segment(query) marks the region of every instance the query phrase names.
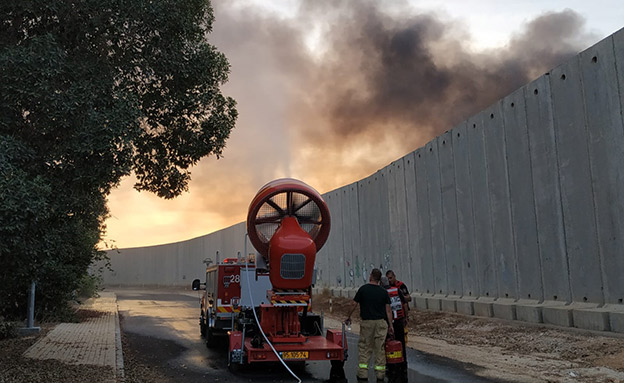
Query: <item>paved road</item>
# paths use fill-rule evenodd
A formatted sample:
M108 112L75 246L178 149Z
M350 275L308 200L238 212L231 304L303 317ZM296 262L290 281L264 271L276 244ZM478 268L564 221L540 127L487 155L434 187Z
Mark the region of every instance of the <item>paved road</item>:
M128 340L128 347L132 348L135 355L140 355L143 363L163 368L173 381L190 383L211 381L246 382L269 382L296 381L281 364L261 364L249 366L232 372L227 369L227 354L224 347L215 349L208 349L200 336L198 323L199 307L199 296L197 292L167 290L113 289L117 294L119 311L123 318L121 327ZM473 376L451 360L429 356L410 349L408 353L409 372L408 377L410 383L452 383L456 382L469 383L491 382L484 379ZM303 382L320 382L327 381L329 377L329 362L305 362L292 368ZM351 346L349 359L345 365L345 373L349 381L355 382L357 355L357 336L349 333L347 341ZM371 372L370 381L375 381Z

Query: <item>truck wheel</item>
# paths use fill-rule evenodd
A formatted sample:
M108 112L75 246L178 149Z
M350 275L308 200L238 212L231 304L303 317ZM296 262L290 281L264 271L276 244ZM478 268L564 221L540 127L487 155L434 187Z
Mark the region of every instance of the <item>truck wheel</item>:
M228 364L227 366L229 371L234 374L244 372L246 369L247 364L245 363L235 362L231 360L231 351L228 351Z
M206 328L205 319L202 310L202 312L200 315L200 332L202 337L205 337L206 335Z
M227 367L228 367L229 372L236 374L242 372L245 366L239 363L229 363Z
M344 361L335 360L331 360L330 379L330 381L339 381L345 379L344 365Z
M212 348L215 346L216 340L213 329L208 327L205 332L206 345L208 348Z

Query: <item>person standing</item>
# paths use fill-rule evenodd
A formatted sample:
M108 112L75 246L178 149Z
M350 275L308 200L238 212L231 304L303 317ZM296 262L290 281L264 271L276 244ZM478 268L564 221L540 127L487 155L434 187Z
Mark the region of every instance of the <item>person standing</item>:
M409 303L412 299L408 290L407 286L401 281L397 280L396 276L393 270L387 270L386 273L390 286L395 287L401 292L404 297L405 303L404 311L403 328L404 333L402 338L405 345L407 344L408 327L409 317Z
M351 323L351 315L358 305L360 306L360 315L362 320L360 326L360 333L358 345L358 367L357 376L358 380L367 380L370 358L374 355L374 368L377 381L385 379L386 366L385 343L387 334L394 334L393 328L390 324L392 323L392 315L390 303L390 298L388 292L380 286L381 275L381 271L375 268L371 272L369 278L369 282L359 288L354 298L355 303L345 322Z
M402 281L397 280L395 273L391 270L386 271L386 276L391 286L398 288L401 291L405 298L406 302L411 302L411 297L407 287Z
M405 325L406 305L406 300L401 290L396 287L390 286L388 277L382 277L381 280L380 285L387 290L390 297L392 314L393 318L392 325L394 332L394 339L402 343L402 354L404 361L399 365L393 365L389 366L388 373L392 381L407 381L407 362L406 343L404 325Z

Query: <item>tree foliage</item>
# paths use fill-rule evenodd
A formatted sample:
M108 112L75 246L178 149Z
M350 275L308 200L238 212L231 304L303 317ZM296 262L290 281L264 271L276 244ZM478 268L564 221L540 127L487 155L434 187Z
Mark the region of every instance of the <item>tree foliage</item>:
M97 249L107 216L106 197L122 178L133 172L137 178L136 189L152 192L163 198L172 198L187 190L192 166L207 155L221 155L237 116L234 100L221 94L220 87L227 79L229 67L226 57L205 40L213 24L213 13L209 0L60 0L39 1L0 2L0 172L0 315L23 315L30 280L38 280L39 312L52 311L69 297L92 262L104 256Z

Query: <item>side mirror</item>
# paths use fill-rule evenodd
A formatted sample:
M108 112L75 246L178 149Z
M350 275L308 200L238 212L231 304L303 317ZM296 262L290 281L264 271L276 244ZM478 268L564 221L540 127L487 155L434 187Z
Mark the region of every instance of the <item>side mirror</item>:
M201 289L200 288L201 283L199 279L194 279L192 283L192 289L193 291L197 291Z

